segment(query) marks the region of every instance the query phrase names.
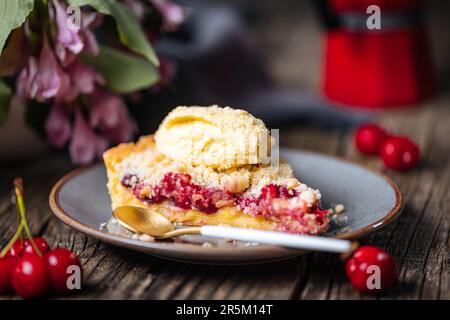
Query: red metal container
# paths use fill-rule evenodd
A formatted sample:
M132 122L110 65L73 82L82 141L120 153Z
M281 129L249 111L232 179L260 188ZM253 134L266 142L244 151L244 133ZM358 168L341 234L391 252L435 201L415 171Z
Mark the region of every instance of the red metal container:
M404 106L414 104L432 95L435 88L435 84L429 44L427 33L421 17L422 9L422 0L328 0L329 10L335 15L337 24L328 30L326 35L324 81L324 91L326 96L335 101L354 106L377 107ZM378 5L381 10L381 30L369 30L365 24L369 16L366 12L369 5Z

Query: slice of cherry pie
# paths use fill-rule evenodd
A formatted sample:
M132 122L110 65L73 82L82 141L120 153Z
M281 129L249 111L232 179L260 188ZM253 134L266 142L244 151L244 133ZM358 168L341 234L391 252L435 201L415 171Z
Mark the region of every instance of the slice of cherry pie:
M111 196L113 209L119 206L127 205L144 206L160 212L173 222L182 225L227 225L237 227L263 229L315 235L326 232L329 223L327 215L328 211L322 208L320 203L321 193L301 183L294 177L292 169L288 164L281 161L278 167L261 164L252 164L220 167L198 161L194 164L189 161L175 160L160 152L153 136L144 136L136 143L122 144L105 152L104 156L108 177L108 188ZM212 125L210 120L208 126ZM196 114L204 111L200 110Z

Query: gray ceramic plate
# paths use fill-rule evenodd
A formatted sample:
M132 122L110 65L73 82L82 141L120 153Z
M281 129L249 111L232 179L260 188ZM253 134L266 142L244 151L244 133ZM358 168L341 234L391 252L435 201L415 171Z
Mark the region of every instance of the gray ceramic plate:
M107 180L103 164L76 170L63 177L54 187L50 196L50 205L56 216L70 226L84 233L108 243L162 257L195 262L236 263L245 263L266 261L294 256L304 253L297 250L274 246L243 243L213 242L213 246L202 246L194 243L199 238L187 238L188 243L161 242L149 243L115 235L99 229L100 225L111 218L110 202L106 187ZM380 229L396 218L401 211L402 199L399 189L390 179L378 172L369 170L359 165L341 159L303 151L283 149L280 155L290 163L300 180L313 187L321 190L324 207L332 207L337 204L344 204L346 209L343 217L333 221L328 236L350 239L360 238Z

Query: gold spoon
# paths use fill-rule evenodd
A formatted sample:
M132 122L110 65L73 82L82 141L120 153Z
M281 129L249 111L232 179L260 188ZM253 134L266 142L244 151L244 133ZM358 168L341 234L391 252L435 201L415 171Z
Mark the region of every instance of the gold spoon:
M351 241L345 240L314 236L302 235L297 235L280 232L265 231L252 229L228 227L224 226L211 226L191 227L175 229L171 221L158 212L146 208L131 206L124 206L116 208L113 212L114 216L122 226L136 233L149 235L159 239L167 238L189 234L196 234L211 237L269 244L301 249L340 253L346 253L351 252L354 248Z
M146 208L131 206L122 206L117 208L113 211L113 215L123 227L135 233L146 234L158 239L163 239L188 234L201 234L201 227L192 227L177 229L175 229L171 221L158 212Z

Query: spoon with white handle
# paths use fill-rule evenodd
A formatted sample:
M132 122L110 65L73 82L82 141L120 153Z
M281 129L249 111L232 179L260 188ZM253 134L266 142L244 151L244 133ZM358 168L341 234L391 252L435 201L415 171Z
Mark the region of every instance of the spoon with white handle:
M122 226L136 233L149 235L157 239L169 238L182 235L191 234L196 234L216 238L227 239L268 244L314 251L320 251L338 253L348 253L352 251L355 245L352 241L315 236L301 235L297 235L280 232L267 231L243 228L239 228L220 226L211 226L207 225L198 227L190 227L175 229L171 221L158 212L146 208L131 206L124 206L116 208L113 212L114 216Z

